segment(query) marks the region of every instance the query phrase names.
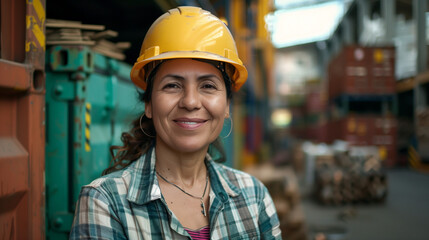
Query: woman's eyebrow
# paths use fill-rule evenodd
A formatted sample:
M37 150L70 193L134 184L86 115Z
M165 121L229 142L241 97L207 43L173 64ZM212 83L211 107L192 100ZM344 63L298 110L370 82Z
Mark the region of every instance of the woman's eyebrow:
M214 74L203 74L205 75L198 76L198 80L201 80L209 78L213 78L213 77L219 80L221 80L218 75Z
M183 81L183 80L187 79L184 76L176 74L167 74L160 79L163 80L167 78L171 78ZM209 78L215 78L219 80L221 80L221 78L215 74L205 74L198 76L197 80L200 81Z
M160 79L163 80L167 78L172 78L180 80L184 80L185 78L183 76L175 74L168 74L164 76Z

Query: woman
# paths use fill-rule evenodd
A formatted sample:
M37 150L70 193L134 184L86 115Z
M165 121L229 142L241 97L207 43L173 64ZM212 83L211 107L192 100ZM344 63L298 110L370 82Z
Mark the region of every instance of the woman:
M259 181L247 174L213 162L212 156L224 156L217 142L225 119L230 118L229 105L233 91L237 91L247 78L247 71L238 57L234 40L223 22L208 12L196 7L180 7L171 10L154 22L143 41L141 53L131 72L132 82L145 91L141 98L145 105L145 113L134 122L134 128L122 136L124 147L116 147L115 164L105 171L106 175L83 187L78 203L70 238L123 239L280 239L279 221L271 198L267 190Z

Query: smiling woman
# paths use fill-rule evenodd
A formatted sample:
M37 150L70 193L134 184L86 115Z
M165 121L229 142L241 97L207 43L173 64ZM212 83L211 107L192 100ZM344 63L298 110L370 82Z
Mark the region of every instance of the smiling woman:
M181 7L171 10L155 21L144 39L140 55L131 72L131 78L136 85L146 91L139 97L145 104L145 111L133 124L133 128L122 136L123 146L113 147L114 164L104 171L106 175L83 187L77 206L70 239L90 238L103 239L280 239L279 221L271 198L265 186L257 179L245 173L225 166L212 160L211 151L223 152L218 140L225 118L230 118L229 106L233 91L237 91L246 80L248 72L238 57L234 40L223 22L208 12L196 7Z
M145 114L148 118L152 118L157 134L157 147L165 146L177 152L181 152L185 153L201 151L204 157L210 143L214 142L222 130L224 119L229 117L229 101L227 97L225 84L221 72L213 66L207 63L195 60L187 59L177 59L175 60L170 60L162 64L155 76L152 93L152 100L146 107Z

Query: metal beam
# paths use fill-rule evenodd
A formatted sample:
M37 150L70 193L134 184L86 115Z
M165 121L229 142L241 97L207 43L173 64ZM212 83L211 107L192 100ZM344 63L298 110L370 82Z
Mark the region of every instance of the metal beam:
M369 5L368 0L358 0L356 1L357 5L357 22L356 20L358 30L357 32L359 37L363 33L364 27L364 21L365 19L370 17L369 14Z
M426 42L426 18L427 0L413 0L413 15L414 21L417 25L416 33L417 33L416 39L417 47L417 74L421 73L427 70L427 58L426 49L427 51Z
M354 35L354 27L351 23L351 21L350 17L346 15L346 17L345 15L341 24L342 40L345 45L351 44L353 43Z
M331 42L331 56L335 56L340 51L342 47L342 43L340 37L339 37L337 32L336 32L332 35Z
M384 21L386 31L385 34L384 43L387 44L393 44L393 39L395 35L395 25L396 21L395 16L395 1L389 0L382 0L381 3L382 18Z
M419 75L424 72L427 68L427 58L426 35L426 18L427 0L413 0L413 17L416 24L416 40L417 50L416 69L417 74L415 78L414 93L414 122L415 130L419 130L419 119L417 116L418 112L421 108L425 108L427 104L426 101L425 92L422 88L420 81Z
M27 64L22 64L10 61L0 59L0 88L10 89L16 91L22 91L30 89L32 80L32 72L33 70L31 66Z

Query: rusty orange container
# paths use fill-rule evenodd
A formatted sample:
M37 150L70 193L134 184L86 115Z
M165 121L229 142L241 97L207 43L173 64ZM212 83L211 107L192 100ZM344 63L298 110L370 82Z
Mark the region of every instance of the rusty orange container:
M328 66L328 78L329 98L332 99L343 94L364 94L375 95L394 94L396 90L396 82L394 74L395 70L395 48L390 46L376 47L367 47L351 45L343 48L331 61Z
M27 1L23 0L2 0L0 8L1 25L0 32L1 37L0 82L0 233L1 239L45 239L45 226L44 222L45 210L44 190L45 152L45 115L44 111L45 99L45 76L44 72L45 50L45 37L44 33L45 13L45 0L39 0Z
M369 115L348 115L343 118L335 120L331 123L329 133L331 139L339 139L344 140L355 146L362 146L369 145L378 147L380 152L380 157L383 161L383 165L386 167L393 167L397 165L397 119L393 116Z

